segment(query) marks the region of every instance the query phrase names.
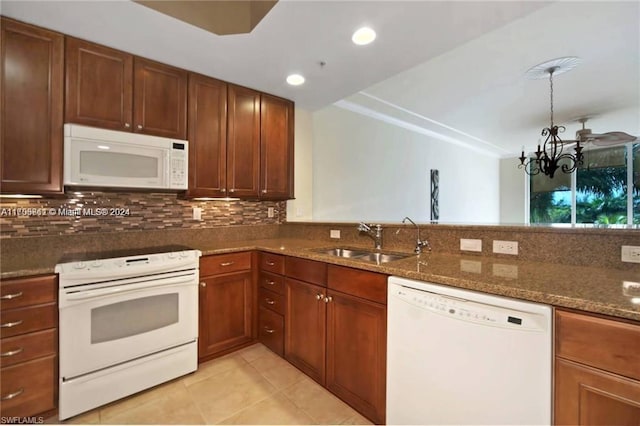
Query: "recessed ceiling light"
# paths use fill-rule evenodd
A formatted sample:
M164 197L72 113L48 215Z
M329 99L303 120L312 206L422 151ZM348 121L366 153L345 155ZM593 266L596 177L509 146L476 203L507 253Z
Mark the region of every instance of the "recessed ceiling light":
M305 78L301 75L297 74L290 74L286 79L287 83L295 86L303 84L305 82Z
M352 37L352 41L357 45L366 45L374 41L376 37L376 34L374 30L368 27L363 27L354 32Z

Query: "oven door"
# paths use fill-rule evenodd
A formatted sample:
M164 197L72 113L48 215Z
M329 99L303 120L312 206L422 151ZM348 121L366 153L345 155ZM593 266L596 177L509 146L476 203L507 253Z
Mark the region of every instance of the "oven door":
M127 280L126 284L100 285L103 287L87 286L89 290L61 289L59 318L60 324L60 377L68 379L198 339L198 296L197 271L180 276L155 279L144 277L137 280Z

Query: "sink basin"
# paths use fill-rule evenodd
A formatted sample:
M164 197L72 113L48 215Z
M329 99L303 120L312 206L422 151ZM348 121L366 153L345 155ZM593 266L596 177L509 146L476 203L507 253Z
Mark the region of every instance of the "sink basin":
M390 253L371 252L364 250L341 248L333 248L331 249L326 249L316 250L320 253L338 257L374 262L378 264L389 262L402 259L411 256L410 254Z
M332 248L334 249L322 250L321 252L328 255L347 258L353 258L363 256L369 254L369 252L365 251L358 250L354 250L342 248Z
M379 264L402 259L408 257L409 255L394 254L390 254L380 253L375 252L373 253L369 253L365 255L357 258L358 259L375 262Z

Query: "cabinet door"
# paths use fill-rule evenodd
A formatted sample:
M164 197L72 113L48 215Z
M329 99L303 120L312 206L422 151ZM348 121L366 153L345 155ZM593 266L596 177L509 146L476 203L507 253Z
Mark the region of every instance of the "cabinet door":
M383 424L385 420L386 374L386 306L334 291L329 291L329 301L327 305L327 362L326 385L328 389L366 416L376 424Z
M226 164L227 86L224 82L192 73L189 78L188 127L189 155L189 196L204 197L226 197Z
M293 198L293 152L294 144L293 127L293 102L268 95L263 94L261 105L261 164L260 197L264 199L288 199Z
M322 287L287 278L285 280L287 296L287 308L285 318L285 358L309 376L321 384L325 384L326 306L324 299L327 290Z
M11 193L41 194L62 192L63 85L64 59L64 40L63 35L3 18L1 22L1 78L0 163L1 191Z
M178 139L186 139L187 84L188 80L188 75L186 71L166 65L136 57L134 61L134 131L147 134Z
M200 290L199 355L201 359L248 342L252 340L252 331L253 315L252 311L253 301L252 272L248 271L204 278L200 281Z
M66 41L66 87L65 118L67 122L118 130L131 131L132 115L132 100L133 56L123 52L67 36Z
M228 122L227 145L227 188L230 197L258 197L260 180L260 93L253 90L229 84L228 89Z
M555 384L555 425L640 425L640 381L631 379L562 359L556 357Z

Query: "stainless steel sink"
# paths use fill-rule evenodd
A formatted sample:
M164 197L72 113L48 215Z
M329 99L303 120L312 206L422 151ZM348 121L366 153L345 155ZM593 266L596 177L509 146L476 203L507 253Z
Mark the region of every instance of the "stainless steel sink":
M343 248L335 248L331 249L322 249L321 252L328 255L347 258L351 258L360 257L369 254L369 252L365 251L347 249Z
M411 254L391 253L372 252L365 250L342 248L333 248L329 249L320 249L315 251L320 253L338 257L374 262L378 264L390 262L412 256Z

